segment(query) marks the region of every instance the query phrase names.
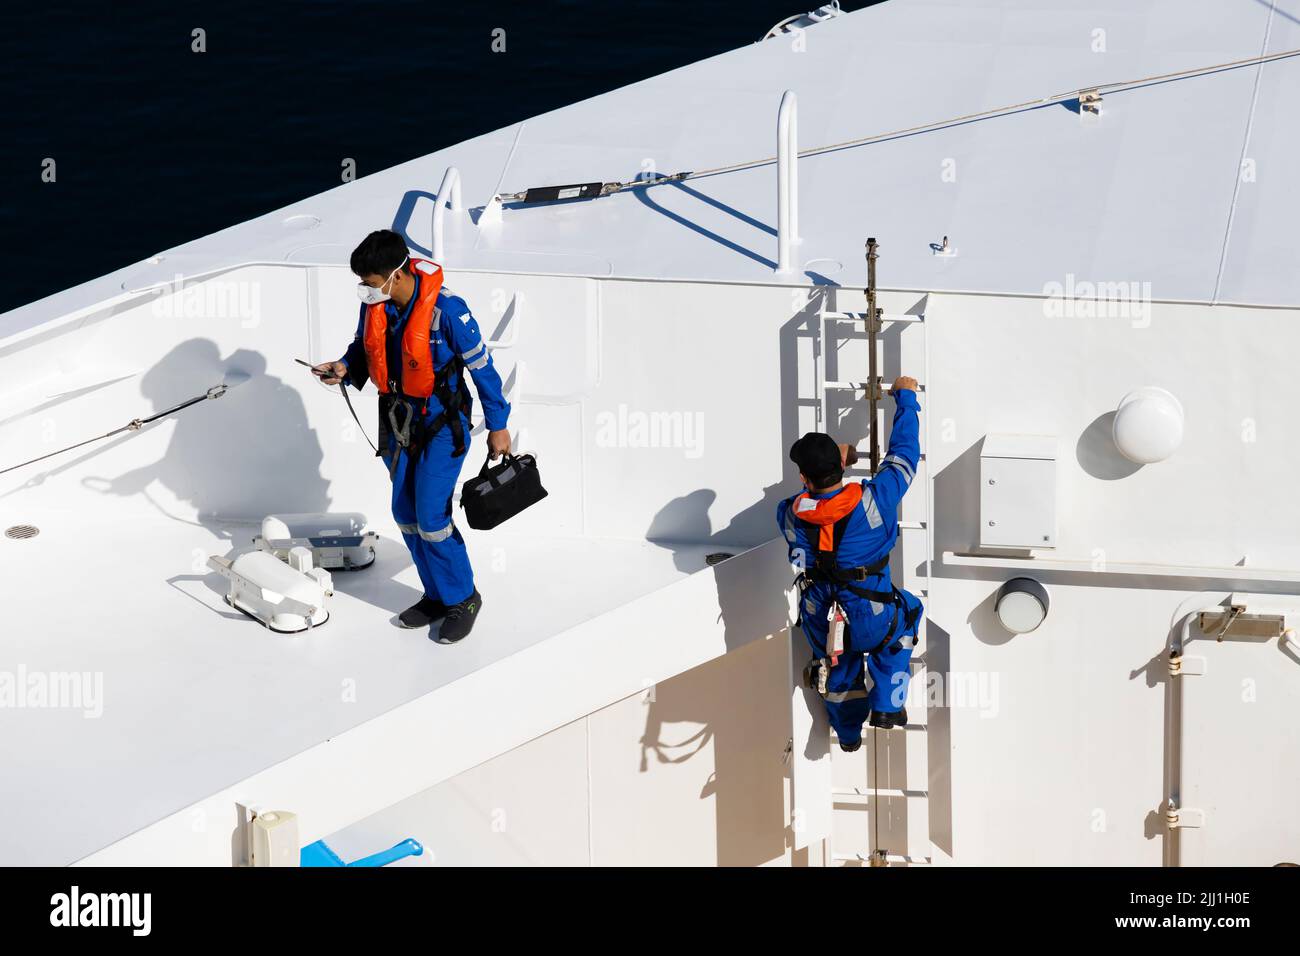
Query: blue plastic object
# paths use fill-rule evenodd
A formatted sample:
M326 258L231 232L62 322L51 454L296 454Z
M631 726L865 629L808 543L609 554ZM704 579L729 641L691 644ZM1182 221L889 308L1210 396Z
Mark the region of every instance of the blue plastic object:
M418 841L408 838L387 850L347 863L331 848L322 839L301 849L300 856L300 867L381 867L407 857L423 855L424 849Z

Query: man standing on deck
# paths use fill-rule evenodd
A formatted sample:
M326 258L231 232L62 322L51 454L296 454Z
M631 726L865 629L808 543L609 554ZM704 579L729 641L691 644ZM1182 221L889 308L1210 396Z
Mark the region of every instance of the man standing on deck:
M797 581L800 591L799 622L815 655L805 670L805 684L823 694L829 718L843 750L851 752L860 748L863 722L882 729L903 726L911 656L922 613L921 602L913 595L892 585L888 557L898 535L897 507L913 480L919 460L919 407L915 379L902 375L891 390L896 406L888 450L877 476L844 486L843 469L857 461L857 453L850 445L837 445L829 435L809 432L793 444L789 456L799 467L805 491L779 503L776 518L789 547L791 562L804 570ZM864 671L869 671L873 684L869 693L865 688Z
M369 378L380 392L379 448L392 482L392 512L417 568L424 592L421 600L398 615L401 627L423 627L442 617L438 641L451 644L468 636L482 606L463 538L452 521L452 498L470 441L472 400L464 383L463 370L469 370L484 411L489 456L495 460L512 447L507 425L510 406L503 396L502 382L467 304L444 287L441 266L411 257L403 239L391 230L371 232L351 255L351 270L359 277L358 294L363 302L355 338L342 359L317 365L312 370L326 385L346 380L360 390Z

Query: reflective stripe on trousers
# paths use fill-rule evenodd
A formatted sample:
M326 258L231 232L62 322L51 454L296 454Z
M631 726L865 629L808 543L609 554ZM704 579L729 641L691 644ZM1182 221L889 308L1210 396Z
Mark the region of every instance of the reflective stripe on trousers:
M414 462L407 453L398 454L392 476L392 512L418 572L425 595L450 606L468 598L474 591L473 573L463 539L452 518L452 500L462 466L469 456L452 456L453 442L450 427L438 430ZM462 414L465 437L469 440L469 423ZM396 449L390 436L388 450L390 460Z
M435 543L445 540L452 534L454 526L450 520L444 527L435 531L426 531L419 528L417 524L399 524L398 529L405 534L417 534L424 540Z
M840 692L829 692L824 695L824 700L834 703L841 703L849 700L865 698L869 695L866 688Z

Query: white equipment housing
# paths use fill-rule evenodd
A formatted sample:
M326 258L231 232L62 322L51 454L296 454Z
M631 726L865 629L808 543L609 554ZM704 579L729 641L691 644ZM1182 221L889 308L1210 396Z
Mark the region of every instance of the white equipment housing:
M328 571L313 567L310 549L295 546L287 553L288 564L265 551L245 552L232 560L213 555L207 565L230 580L230 589L226 597L228 603L260 621L272 630L283 633L294 633L326 623L329 615L324 606L325 599L333 594L332 579Z
M248 827L251 832L251 865L255 867L295 867L299 865L300 856L298 826L296 814L284 811L267 811L254 816Z
M1028 549L1054 549L1056 540L1056 439L1051 436L991 434L985 438L980 454L980 545L985 548Z
M306 547L311 553L313 565L318 568L333 570L358 570L374 563L378 534L365 531L366 519L365 514L351 512L347 513L302 513L269 515L263 520L261 533L252 540L259 550L267 552L284 561L293 547Z

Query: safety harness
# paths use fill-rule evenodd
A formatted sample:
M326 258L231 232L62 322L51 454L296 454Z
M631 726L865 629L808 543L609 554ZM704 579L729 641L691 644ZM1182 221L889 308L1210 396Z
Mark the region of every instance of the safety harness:
M460 457L468 449L462 415L469 416L473 405L464 381L465 362L461 355L455 355L444 367L433 369L433 345L442 319L437 297L445 290L441 266L428 261L412 258L412 274L417 276L417 288L400 335L390 327L387 303L379 302L364 307L361 334L367 360L368 374L379 392L379 437L375 456L381 457L391 437L398 447L390 462L390 477L395 473L398 457L403 450L414 461L443 426L450 428L453 440L453 457ZM431 403L436 401L441 408L433 418L428 418Z
M813 543L813 559L799 577L805 584L829 582L858 596L882 604L902 604L901 595L896 587L886 591L857 586L886 571L889 564L889 554L885 555L872 564L845 568L838 565L837 554L849 523L855 514L864 492L861 484L853 483L831 499L813 499L805 493L798 496L791 502L792 516L805 530L808 540Z
M791 515L805 530L807 539L812 543L812 560L795 580L800 593L798 625L802 625L807 593L814 583L831 583L837 594L830 608L826 658L815 658L809 662L804 672L805 684L826 698L838 702L867 695L865 689L828 693L826 687L829 668L837 663L841 652L845 616L839 603L838 592L843 589L859 597L894 608L894 617L883 639L865 654L876 653L895 639L900 623L906 624L902 594L895 585L888 592L861 585L886 571L889 565L889 553L871 564L846 568L838 565L837 554L848 526L861 502L863 487L855 482L830 499L814 499L803 493L790 502Z
M398 447L390 462L390 478L395 472L398 456L404 450L412 461L416 460L436 434L445 426L450 429L453 441L453 458L466 453L467 445L462 412L467 417L472 413L473 401L464 383L465 364L458 355L436 372L432 395L428 398L411 397L399 392L395 382L390 382L389 390L379 396L379 438L376 456L381 456L391 434ZM430 400L437 400L442 410L431 419L427 419Z

